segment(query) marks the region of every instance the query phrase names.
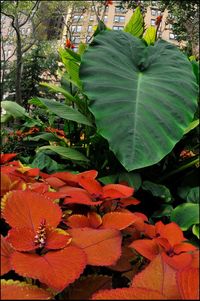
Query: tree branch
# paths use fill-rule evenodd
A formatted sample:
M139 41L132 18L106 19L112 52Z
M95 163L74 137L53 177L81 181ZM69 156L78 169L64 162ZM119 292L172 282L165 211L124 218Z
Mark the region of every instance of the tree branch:
M30 18L33 18L39 7L40 1L41 0L37 0L36 3L35 3L30 11L30 12L24 22L22 22L19 26L19 28L23 26L27 23Z

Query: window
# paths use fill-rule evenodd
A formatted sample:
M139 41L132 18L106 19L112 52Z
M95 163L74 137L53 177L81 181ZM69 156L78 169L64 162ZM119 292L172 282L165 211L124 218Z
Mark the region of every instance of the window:
M151 19L151 25L154 26L155 25L155 21L157 20Z
M115 7L115 13L126 13L126 10L122 8L118 7Z
M22 34L25 34L26 30L25 28L22 28L21 31Z
M78 47L74 47L73 50L75 52L79 51L78 50Z
M95 6L93 5L92 4L91 11L95 11Z
M91 37L89 36L86 37L86 42L89 42Z
M90 24L88 27L88 32L92 32L92 26Z
M27 34L30 34L31 32L31 28L29 26L27 29Z
M83 21L81 20L83 20L83 16L81 15L82 16L78 15L74 15L73 18L73 22Z
M8 50L7 55L8 57L11 56L12 52L12 50Z
M104 17L104 22L106 23L108 19L108 16L106 14Z
M169 36L169 38L173 40L176 39L176 35L172 33L170 33Z
M82 28L82 26L76 26L74 25L70 28L72 29L72 33L81 32Z
M125 17L123 16L115 16L114 18L114 22L117 23L124 23L125 21Z
M151 14L152 16L156 16L156 12L157 13L155 9L151 9Z
M157 1L151 1L151 5L155 7L157 6L157 2L156 4Z
M89 19L89 21L94 21L95 17L94 15L91 15Z
M168 24L170 30L171 28L172 30L173 25L172 24Z
M123 30L124 26L113 26L113 30Z
M72 37L72 42L76 44L80 43L80 36L75 36L77 37Z

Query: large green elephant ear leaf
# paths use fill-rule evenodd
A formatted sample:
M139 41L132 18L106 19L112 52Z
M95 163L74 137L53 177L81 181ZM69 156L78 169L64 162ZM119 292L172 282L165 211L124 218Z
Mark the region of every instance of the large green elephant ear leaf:
M80 77L83 83L85 93L91 101L89 107L95 118L98 131L102 136L108 140L110 148L125 168L129 171L152 165L158 162L170 152L183 135L185 130L192 120L197 104L198 87L190 63L184 55L173 45L162 40L156 42L154 46L146 46L145 42L125 32L105 31L95 37L93 41L86 51L83 57L80 69Z

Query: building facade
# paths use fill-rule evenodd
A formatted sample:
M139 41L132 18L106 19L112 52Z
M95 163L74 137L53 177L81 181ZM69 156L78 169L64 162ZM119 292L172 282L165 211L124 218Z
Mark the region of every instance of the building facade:
M77 51L80 42L89 43L93 34L97 24L98 24L97 15L103 20L107 27L113 30L123 30L126 25L130 19L134 11L131 9L123 9L119 8L119 1L113 1L113 5L108 5L105 9L96 2L94 7L92 4L85 11L83 6L76 9L69 9L67 16L66 14L65 24L71 25L67 27L64 26L61 38L61 45L63 45L68 37L74 45L74 50ZM176 41L176 37L173 33L172 24L167 24L167 20L168 12L165 10L162 14L162 22L161 22L158 33L159 37L177 45L180 44ZM145 24L145 28L152 26L156 26L156 18L161 15L161 12L158 7L158 1L151 1L151 5L147 7L144 19Z

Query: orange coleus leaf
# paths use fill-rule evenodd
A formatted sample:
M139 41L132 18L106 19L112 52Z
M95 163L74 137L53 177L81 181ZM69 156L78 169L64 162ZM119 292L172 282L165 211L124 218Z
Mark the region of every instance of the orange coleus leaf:
M146 258L150 260L153 260L157 254L158 255L160 252L160 248L158 244L157 244L155 240L143 239L139 239L134 241L128 246L132 248L133 248L140 254Z
M12 254L14 251L13 249L3 236L1 234L1 276L5 274L11 270L12 269L10 261L10 258Z
M117 184L108 184L103 187L103 198L109 198L113 199L120 198L127 198L133 195L134 191L134 189L125 185Z
M179 289L182 299L189 300L199 300L199 269L195 268L188 267L188 268L181 270L177 272L177 281Z
M48 291L40 288L34 285L29 284L25 282L15 281L11 280L7 280L1 279L1 300L49 300L53 299L53 295Z
M132 213L120 212L109 212L111 213L106 213L102 218L102 223L101 228L112 228L116 229L121 230L126 228L135 222L135 221L139 218Z
M71 246L72 244L82 249L87 255L87 263L91 265L104 266L112 265L117 261L121 254L121 241L122 239L121 234L118 230L112 229L102 229L80 228L69 229L68 232L72 238Z
M66 194L66 196L63 203L64 205L74 203L82 204L87 205L99 205L103 202L101 201L94 201L88 193L88 192L81 188L65 186L58 191Z
M74 228L76 228L89 227L90 225L88 218L84 215L76 214L69 216L66 223L69 227Z
M179 244L174 245L173 250L175 254L180 254L182 252L188 252L197 250L197 247L196 247L190 243L184 242Z
M1 165L6 163L10 161L10 160L14 158L19 154L15 153L11 153L13 154L1 154L0 157L0 163Z
M16 251L29 251L34 250L38 248L38 244L36 242L35 244L36 233L32 229L26 228L14 228L10 230L9 229L8 235L6 239ZM44 248L49 249L59 249L63 248L70 243L71 239L67 232L61 229L49 229L47 228L45 232Z
M134 277L130 288L119 289L100 291L94 295L92 299L97 300L106 300L111 299L120 300L124 299L135 300L151 300L158 299L162 300L167 299L180 299L180 294L177 286L176 275L176 270L173 269L165 263L159 254L145 269Z
M165 253L163 251L162 256L164 261L173 268L179 270L191 265L192 261L192 254L186 253L182 253L177 255L169 256Z
M51 288L57 291L61 291L68 285L76 280L84 270L86 263L86 256L84 252L80 249L74 246L70 246L58 251L51 251L46 254L42 256L35 254L29 254L17 252L13 253L11 260L13 269L20 275L26 277L30 277L34 279L37 279Z
M154 290L148 290L144 288L117 288L119 289L105 290L99 291L99 292L93 295L92 300L166 300L167 298L160 293Z
M132 269L132 265L130 263L131 260L134 259L134 254L132 250L126 246L123 246L122 249L122 253L120 257L116 263L117 264L109 266L109 268L115 271L124 272L128 271Z
M46 177L45 180L45 182L49 184L52 188L57 189L65 185L66 185L65 182L56 177L52 176L48 177Z
M20 180L19 182L19 180L12 181L10 177L5 173L1 173L1 195L2 197L5 193L18 188L18 185L20 189L21 187L22 189L22 185L19 185Z
M27 191L12 191L7 200L3 212L3 216L8 224L12 227L26 227L33 230L33 231L37 231L38 227L43 219L45 218L47 225L51 227L56 227L59 223L62 216L62 212L59 206L55 204L49 199L42 195L35 192Z
M103 192L102 186L101 185L97 180L89 178L81 177L80 177L79 181L79 185L85 189L86 191L90 193L93 198L100 198L102 196Z
M185 240L183 233L181 229L176 223L172 222L170 223L163 226L165 227L160 227L160 230L159 228L158 232L162 238L166 238L169 242L172 247L174 245L180 243Z
M135 198L131 197L133 198L129 198L121 199L120 202L119 201L121 207L126 207L130 205L137 205L141 202Z
M79 278L73 285L67 293L67 299L70 300L89 300L93 294L99 290L100 289L105 289L112 288L112 277L105 275L90 275L88 276Z
M149 290L155 290L167 297L169 299L180 299L180 295L179 291L177 287L176 275L176 271L167 264L165 262L160 254L158 255L157 255L143 271L139 273L133 278L131 287L136 288L145 288Z
M31 183L27 185L27 189L29 189L29 190L43 194L44 194L44 193L49 191L49 185L43 182L42 183L36 182L35 183Z
M102 219L100 215L95 212L88 212L88 214L87 215L90 227L94 228L98 228L102 223Z

